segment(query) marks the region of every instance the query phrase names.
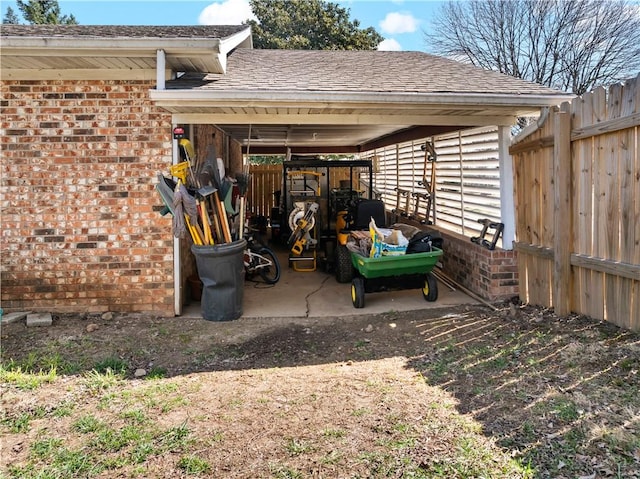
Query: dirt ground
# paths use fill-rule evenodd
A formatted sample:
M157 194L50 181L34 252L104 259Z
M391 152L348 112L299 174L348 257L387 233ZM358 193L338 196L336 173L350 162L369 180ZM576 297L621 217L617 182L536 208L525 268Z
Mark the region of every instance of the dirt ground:
M178 426L188 427L190 442L144 455L140 461L106 462L93 473L83 469L66 477L481 477L640 478L640 336L609 324L574 315L560 319L548 310L507 302L493 311L481 305L398 313L332 318L257 318L218 323L199 319L165 318L142 315L55 315L52 327L29 328L23 323L2 325L2 455L7 477L48 477L37 472L58 466L52 451L42 452L43 438L59 438L71 448L108 456L112 450L97 448L96 437L78 432L83 418L92 417L119 430L137 413L145 416L139 427L158 443L153 431ZM7 371L46 371L54 367L56 378L34 388L17 387ZM119 380L96 387L96 371L107 363L121 368ZM118 458L130 443L114 450ZM201 462L187 462L185 452Z

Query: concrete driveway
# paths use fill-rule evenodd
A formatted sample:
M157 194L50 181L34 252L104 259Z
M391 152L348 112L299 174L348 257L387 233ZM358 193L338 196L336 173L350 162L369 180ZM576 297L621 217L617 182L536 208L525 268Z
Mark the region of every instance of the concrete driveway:
M372 293L365 295L365 307L360 309L353 307L351 299L351 285L337 282L334 275L327 274L319 268L313 272L297 272L288 267L288 258L286 253L277 252L281 265L281 279L276 285L267 285L261 282L244 281L243 318L270 317L335 317L358 314L373 314L396 311L407 311L466 304L478 304L475 300L458 290L452 292L444 283L438 282L438 299L434 302L427 302L419 289ZM201 306L199 302L192 302L183 311L183 317L201 317Z

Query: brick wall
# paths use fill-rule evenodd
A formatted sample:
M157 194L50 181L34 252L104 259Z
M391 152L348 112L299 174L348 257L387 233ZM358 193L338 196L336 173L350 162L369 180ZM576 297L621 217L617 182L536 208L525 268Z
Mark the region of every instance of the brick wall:
M2 212L1 302L5 311L22 310L62 312L144 311L173 315L173 242L170 216L160 217L161 201L154 189L157 173L165 171L171 162L171 116L150 104L147 93L154 83L145 81L3 81L1 85L2 129L1 147L2 191L0 199Z
M470 238L435 226L424 227L410 219L403 222L425 229L436 229L443 238L443 244L444 254L442 258L443 272L458 283L489 301L497 301L509 299L519 294L517 258L515 250L509 251L498 248L491 251L470 241Z
M470 238L451 232L439 229L444 240L443 271L458 283L475 292L488 301L496 301L508 299L518 295L518 273L516 252L504 250L497 248L491 251L470 241Z

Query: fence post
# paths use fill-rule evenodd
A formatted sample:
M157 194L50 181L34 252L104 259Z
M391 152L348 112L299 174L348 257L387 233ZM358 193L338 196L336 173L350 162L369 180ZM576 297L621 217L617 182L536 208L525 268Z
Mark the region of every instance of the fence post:
M553 180L554 188L554 246L553 300L555 313L561 316L568 315L571 311L572 283L570 257L573 240L572 224L573 224L571 204L572 200L571 163L571 128L570 103L564 103L555 115L554 132L554 152L553 156L554 176Z

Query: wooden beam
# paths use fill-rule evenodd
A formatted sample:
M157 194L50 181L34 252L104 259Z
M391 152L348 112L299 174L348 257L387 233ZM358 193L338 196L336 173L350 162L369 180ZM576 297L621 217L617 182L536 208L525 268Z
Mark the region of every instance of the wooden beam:
M526 141L519 143L517 143L509 148L509 153L513 155L526 152L553 146L554 142L554 136L548 136L533 140Z
M595 125L583 128L577 128L572 130L571 135L571 140L574 141L590 137L613 132L634 127L640 125L640 113L636 113L620 118L616 118L600 122Z
M290 146L291 152L293 154L353 154L360 153L361 149L356 146L351 145L339 146L325 146L319 145L311 147L303 146ZM250 155L286 155L287 149L286 145L278 146L262 146L252 143L250 146ZM247 150L247 146L243 146L242 149L243 154L246 154Z
M344 112L344 107L338 104L330 105L313 105L312 108L322 108L325 113L265 113L267 108L304 108L300 105L286 106L282 105L252 106L254 112L229 113L224 111L235 107L231 106L214 105L182 104L172 105L167 102L157 101L156 105L172 113L174 121L181 124L223 124L287 125L395 125L399 127L411 125L433 126L446 126L457 125L461 127L494 126L507 126L512 125L515 118L510 116L452 115L431 114L425 111L414 112L410 114L405 110L399 110L394 113L380 109L373 113L362 107L347 113ZM187 110L196 110L205 113L188 113ZM238 110L247 107L244 105L237 105Z
M522 253L534 256L540 258L550 260L554 260L554 252L552 248L520 242L514 241L514 248L518 253Z
M633 264L599 258L581 254L571 254L571 265L574 266L630 279L640 281L640 265Z
M572 227L572 215L571 148L571 120L568 104L563 104L562 110L555 114L553 167L554 171L554 247L553 303L555 313L561 316L569 314L571 310L572 291L570 253L573 242Z
M155 68L153 69L70 69L66 70L46 69L0 69L0 80L97 80L157 80L157 72ZM165 75L169 77L171 73L170 71L165 71Z
M404 143L407 142L456 131L461 129L460 126L418 126L394 133L360 145L360 151L368 151L400 143Z
M290 146L293 153L324 153L329 154L334 153L338 154L345 153L358 153L397 144L433 136L459 130L460 126L434 126L430 127L422 126L408 129L382 137L373 141L357 145L329 146ZM287 149L283 146L261 146L255 143L251 143L250 153L270 155L271 154L280 154ZM243 147L243 153L246 153L246 147Z

